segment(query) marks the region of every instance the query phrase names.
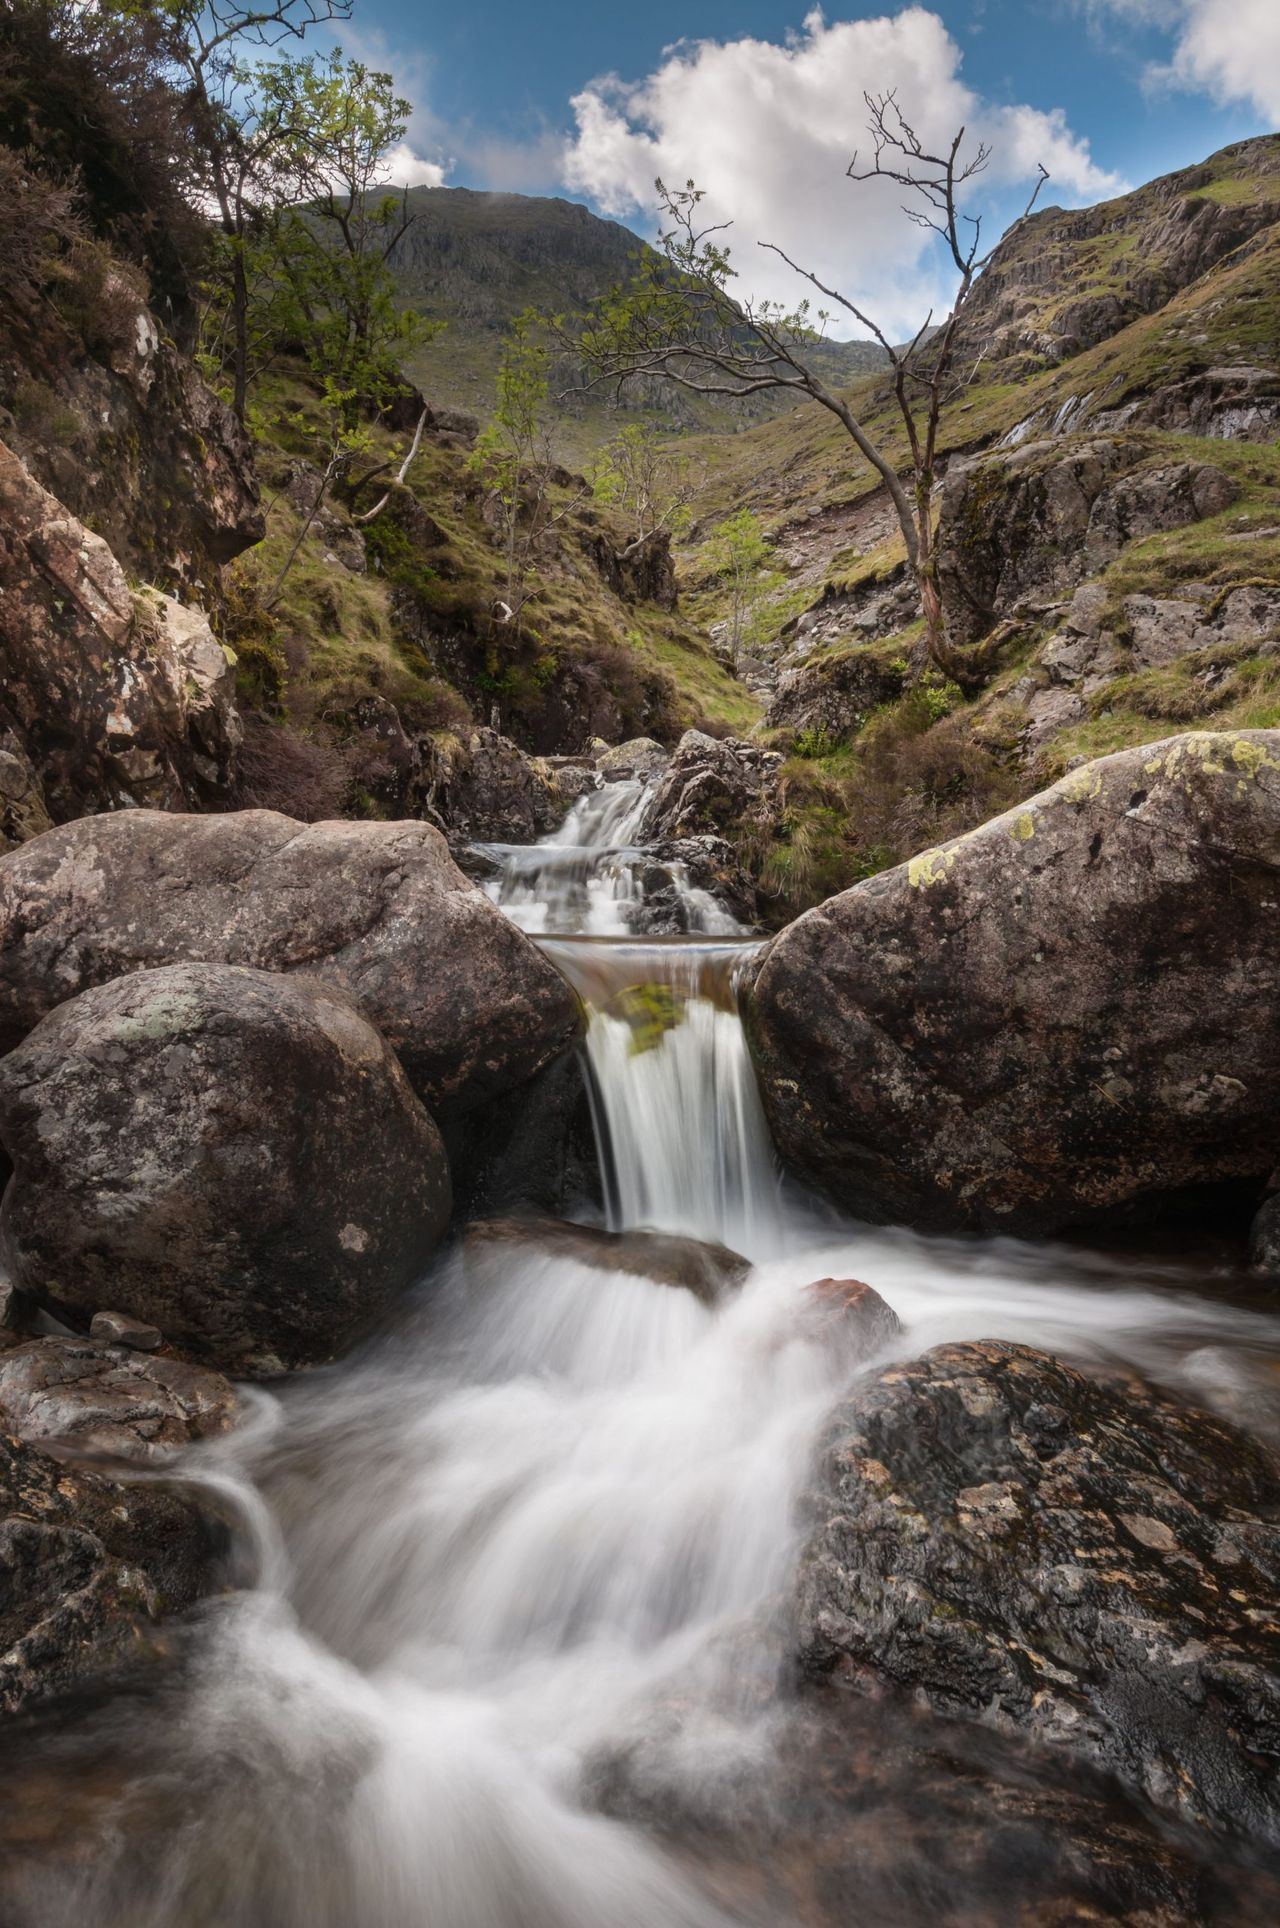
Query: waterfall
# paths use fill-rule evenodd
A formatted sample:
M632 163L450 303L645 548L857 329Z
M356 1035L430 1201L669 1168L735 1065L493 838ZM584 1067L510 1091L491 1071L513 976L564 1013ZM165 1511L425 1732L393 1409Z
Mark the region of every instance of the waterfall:
M799 1724L787 1692L786 1603L799 1541L798 1503L826 1417L856 1372L873 1368L838 1325L813 1316L812 1282L827 1275L870 1280L904 1322L888 1353L911 1356L942 1340L1002 1337L1128 1362L1172 1382L1237 1396L1254 1346L1275 1343L1271 1323L1227 1303L1195 1297L1173 1271L1150 1274L1055 1247L926 1239L844 1224L782 1198L737 1010L736 982L757 941L633 840L644 798L638 785L615 785L583 799L557 837L524 851L492 851L491 892L541 943L581 995L614 1223L717 1237L757 1261L739 1289L712 1308L683 1289L514 1241L480 1275L460 1249L441 1262L392 1327L355 1359L281 1382L246 1427L189 1455L183 1471L219 1495L256 1554L257 1587L210 1600L141 1660L125 1691L37 1716L22 1729L22 1769L0 1788L0 1919L15 1928L603 1928L769 1928L881 1918L856 1890L811 1913L820 1884L773 1847L795 1814L797 1770L781 1750ZM928 1863L931 1816L885 1806L883 1830L904 1895ZM871 1704L846 1695L833 1745L866 1766L877 1749ZM689 935L656 939L637 926L653 885L677 894ZM831 1799L826 1755L801 1762L799 1798ZM1006 1920L1002 1895L985 1894L965 1917ZM1017 1854L1034 1854L1037 1822L1027 1806Z

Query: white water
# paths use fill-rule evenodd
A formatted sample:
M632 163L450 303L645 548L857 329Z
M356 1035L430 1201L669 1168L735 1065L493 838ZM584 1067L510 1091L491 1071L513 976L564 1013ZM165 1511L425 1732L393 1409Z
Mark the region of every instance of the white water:
M732 996L743 941L651 942L623 936L639 854L616 857L637 793L631 788L576 819L577 871L557 854L539 874L514 862L498 894L527 923L612 922L618 942L544 941L590 1005L589 1053L615 1180L614 1219L720 1238L760 1261L739 1294L712 1312L681 1290L514 1248L505 1278L469 1279L459 1258L447 1262L393 1332L356 1362L289 1384L249 1429L195 1457L215 1486L238 1488L265 1563L259 1590L210 1607L173 1695L143 1720L142 1766L94 1781L93 1817L70 1854L6 1900L24 1928L588 1928L713 1928L730 1920L780 1927L777 1912L724 1914L702 1885L693 1855L671 1860L646 1832L598 1813L593 1794L607 1765L640 1747L649 1791L729 1802L742 1775L767 1776L783 1638L772 1621L796 1555L795 1505L824 1416L864 1362L807 1313L806 1284L823 1275L867 1278L901 1315L903 1356L944 1339L1005 1337L1134 1364L1234 1408L1261 1380L1277 1322L1194 1293L1174 1270L1144 1272L1056 1247L935 1241L836 1223L780 1192ZM123 1715L110 1715L113 1747L130 1731Z

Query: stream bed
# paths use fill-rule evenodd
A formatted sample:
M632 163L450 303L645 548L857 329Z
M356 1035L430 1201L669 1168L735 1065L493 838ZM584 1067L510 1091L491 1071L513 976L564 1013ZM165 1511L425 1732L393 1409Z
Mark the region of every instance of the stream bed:
M926 1719L910 1698L801 1693L789 1660L787 1604L806 1486L827 1415L856 1376L949 1340L1006 1338L1111 1371L1128 1366L1245 1424L1274 1423L1280 1319L1256 1305L1222 1253L1160 1258L993 1240L939 1240L845 1223L778 1174L737 1011L736 983L760 944L704 892L634 844L641 787L618 783L581 800L563 831L530 850L489 849L489 891L570 979L589 1013L585 1053L611 1230L653 1229L718 1242L751 1261L746 1282L722 1301L515 1242L480 1282L454 1248L378 1338L340 1365L250 1394L247 1423L184 1462L234 1521L241 1586L159 1636L157 1655L121 1686L12 1727L22 1763L6 1794L0 1920L14 1928L709 1928L799 1924L1264 1922L1276 1918L1274 1873L1207 1839L1175 1833L1113 1787L987 1727ZM869 1359L806 1315L806 1287L821 1278L867 1280L902 1322ZM646 923L654 896L680 924L678 936Z

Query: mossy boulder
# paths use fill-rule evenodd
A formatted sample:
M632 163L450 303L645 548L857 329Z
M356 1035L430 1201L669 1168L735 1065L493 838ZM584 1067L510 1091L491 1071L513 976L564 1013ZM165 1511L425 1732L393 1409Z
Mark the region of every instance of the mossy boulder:
M749 992L748 1027L774 1136L785 1158L858 1216L940 1229L975 1228L1032 1234L1151 1209L1192 1188L1232 1180L1262 1185L1275 1166L1274 1121L1280 1090L1280 731L1182 735L1097 760L979 829L840 894L788 926L770 946Z

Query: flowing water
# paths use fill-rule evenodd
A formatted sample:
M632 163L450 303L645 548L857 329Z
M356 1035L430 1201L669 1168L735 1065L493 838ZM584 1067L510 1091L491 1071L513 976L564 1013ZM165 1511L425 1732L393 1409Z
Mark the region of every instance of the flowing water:
M497 1278L450 1254L388 1332L356 1359L252 1397L249 1424L186 1462L233 1518L257 1583L205 1606L140 1683L31 1731L0 1904L8 1928L629 1928L954 1919L928 1876L939 1846L901 1847L894 1878L815 1913L767 1862L796 1736L783 1679L783 1603L796 1550L796 1504L825 1415L865 1362L805 1315L805 1285L825 1275L868 1279L900 1314L904 1357L944 1339L1004 1337L1137 1366L1237 1413L1275 1358L1278 1323L1237 1302L1202 1272L1006 1242L936 1241L844 1224L779 1182L736 1010L736 983L757 942L667 866L657 882L680 903L686 938L654 939L641 928L655 865L632 841L645 799L637 785L617 785L583 800L558 838L527 850L491 851L491 894L541 942L588 1007L586 1054L613 1228L655 1227L725 1242L755 1262L741 1290L712 1310L683 1290L515 1245ZM918 1738L898 1755L922 1782ZM870 1708L862 1742L883 1744Z

